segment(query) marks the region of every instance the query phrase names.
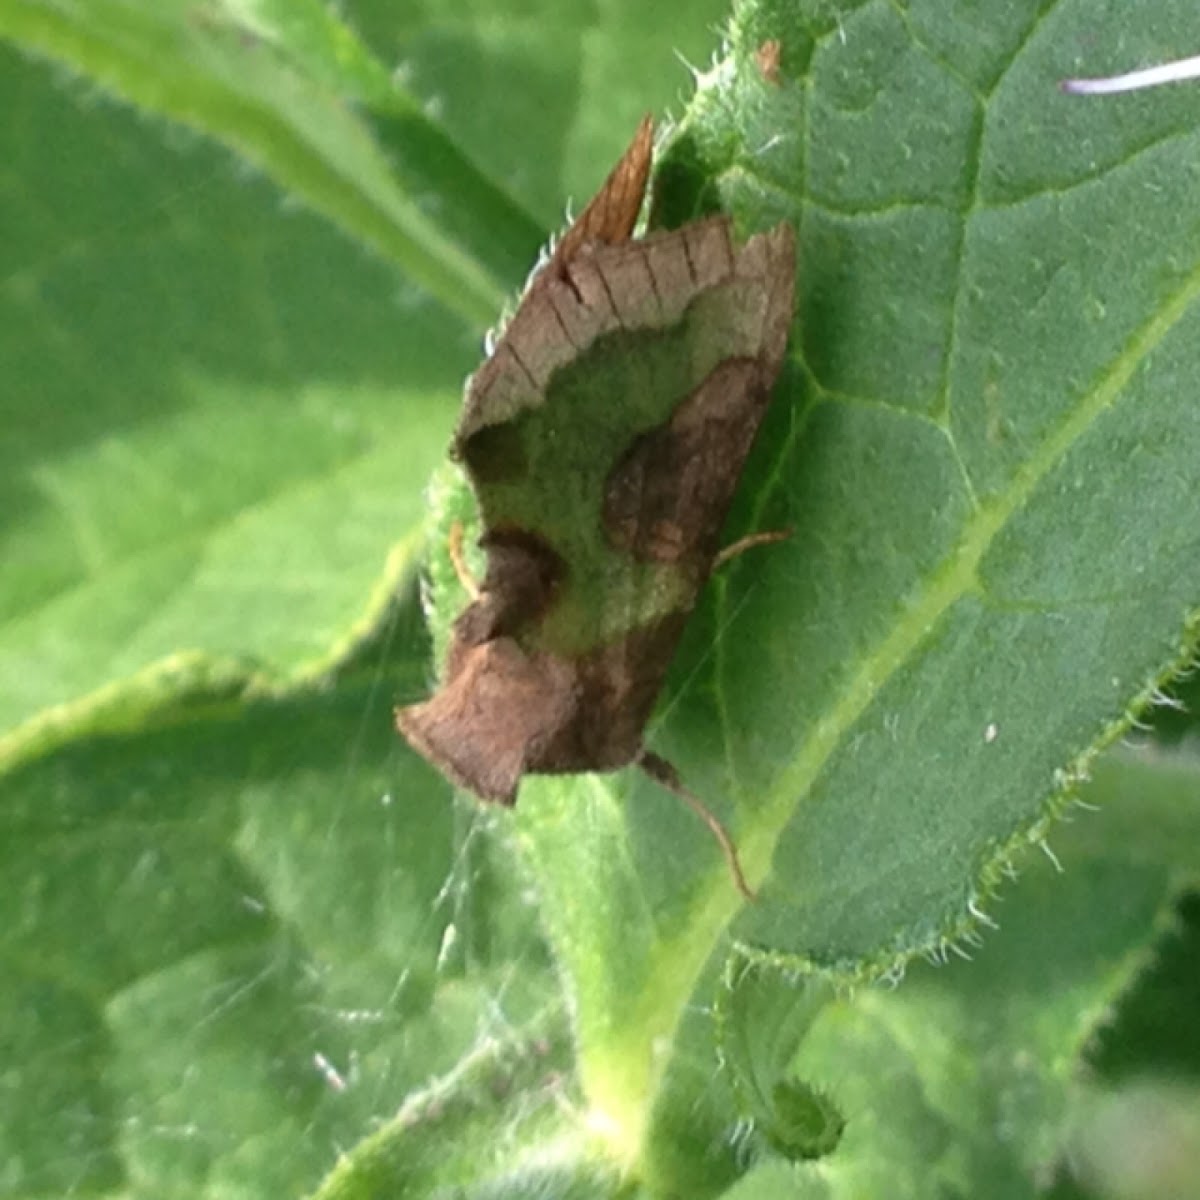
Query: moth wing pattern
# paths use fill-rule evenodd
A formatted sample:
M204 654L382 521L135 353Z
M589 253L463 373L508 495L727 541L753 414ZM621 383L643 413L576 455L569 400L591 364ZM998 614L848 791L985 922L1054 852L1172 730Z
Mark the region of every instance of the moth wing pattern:
M456 621L441 685L427 702L398 710L397 723L411 743L459 784L485 798L512 804L522 774L614 770L641 755L643 732L690 611L709 572L727 511L783 361L793 308L795 236L787 223L735 245L730 219L718 215L634 240L630 235L641 205L652 151L652 128L647 120L606 183L534 277L494 351L470 379L452 453L464 464L479 503L487 567L479 595Z

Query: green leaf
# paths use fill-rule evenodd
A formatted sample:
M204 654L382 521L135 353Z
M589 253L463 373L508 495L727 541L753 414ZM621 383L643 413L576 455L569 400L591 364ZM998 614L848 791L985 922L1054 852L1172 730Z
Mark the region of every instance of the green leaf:
M424 485L447 440L463 376L475 360L478 326L495 316L499 292L456 288L453 256L436 261L440 284L411 257L440 244L393 199L467 178L454 194L420 196L422 205L462 202L486 263L514 288L563 207L570 172L592 187L607 157L566 165L566 142L539 158L543 230L489 186L434 119L395 181L384 142L414 118L371 92L372 66L319 7L0 4L0 32L91 77L82 84L0 47L0 97L5 113L0 299L3 585L0 589L0 822L4 880L0 948L6 986L0 1008L0 1189L23 1195L297 1195L313 1188L335 1160L397 1114L422 1116L448 1100L453 1118L403 1131L406 1158L448 1157L464 1110L511 1132L510 1104L526 1104L528 1152L499 1162L491 1179L553 1178L539 1133L563 1127L574 1103L557 990L520 883L486 841L473 806L452 806L444 784L404 752L391 730L390 706L423 690L427 649L396 602L420 551ZM107 102L111 92L226 139L342 227L341 235L200 138ZM608 1182L613 1167L590 1156L591 1137L560 1169ZM657 38L661 98L683 78ZM458 1173L489 1174L468 1138ZM588 117L611 146L627 132L614 121ZM570 132L574 107L536 118ZM525 62L494 56L515 87ZM333 93L371 107L369 128ZM563 57L576 96L578 54ZM376 247L365 256L343 232Z
M1200 37L1194 5L1020 2L746 2L664 154L656 219L669 224L721 206L747 231L790 218L801 235L801 302L785 377L728 533L792 525L791 542L740 560L712 584L687 636L650 742L731 825L763 898L744 913L709 836L669 795L628 777L543 781L526 789L515 817L478 817L392 737L390 707L425 693L428 654L402 590L421 544L422 491L445 442L478 337L573 197L588 196L643 114L684 99L674 48L704 69L720 5L700 12L623 0L593 6L346 3L0 3L0 34L59 68L3 54L0 276L1 557L0 912L0 1189L26 1196L366 1195L456 1189L467 1195L928 1195L930 1179L964 1195L1026 1194L1054 1168L1093 1092L1073 1088L1089 1042L1116 1006L1131 1012L1124 1064L1170 1062L1172 1034L1138 1033L1137 1011L1189 1020L1185 986L1147 970L1152 948L1172 946L1171 903L1198 874L1194 764L1123 757L1095 771L1106 813L1051 830L1087 762L1194 647L1198 586L1194 178L1200 91L1186 87L1096 103L1058 95L1058 79L1176 57ZM897 992L836 987L969 942L983 905L1001 924L972 964L910 969ZM816 1145L794 1102L819 1096L847 1123L816 1165L792 1160ZM1022 884L994 893L1024 844L1050 834L1068 875L1022 866ZM725 961L756 952L757 1002L726 986ZM460 603L439 554L430 569L447 619ZM764 78L754 52L779 39L779 79ZM814 1016L795 977L836 995Z
M6 982L0 1023L8 1068L0 1098L0 1153L13 1194L302 1194L379 1118L478 1060L475 1086L483 1087L523 1045L546 1043L535 1057L541 1077L552 1072L562 1047L543 954L510 901L489 912L470 912L465 890L476 855L428 770L397 750L387 720L364 722L363 712L380 711L380 689L413 688L422 644L409 623L396 632L397 667L343 684L336 692L233 709L193 706L188 718L121 736L86 737L5 777L0 944ZM453 937L461 946L456 969L447 962Z
M714 197L749 229L789 216L799 227L801 293L791 359L729 533L791 526L788 544L738 561L711 584L706 610L692 623L651 743L730 824L760 901L744 909L707 834L669 796L630 776L531 782L516 817L545 897L545 919L573 996L584 1088L621 1161L641 1162L692 1127L706 1036L692 1031L731 940L794 969L817 967L847 980L880 974L964 936L1022 845L1041 840L1096 754L1130 725L1131 714L1194 650L1200 585L1200 526L1179 519L1200 487L1195 307L1200 269L1188 253L1199 91L1129 99L1121 112L1060 95L1056 81L1076 69L1081 45L1123 31L1080 4L993 6L982 56L976 23L937 7L745 5L739 9L726 62L705 78L665 159L675 216L705 210ZM782 42L780 81L763 78L753 53L770 36ZM1174 32L1197 24L1191 8L1163 3L1157 15ZM1099 158L1079 151L1092 135L1109 147ZM1033 125L1041 137L1016 144L1010 131Z
M1007 1196L1032 1194L1033 1180L1052 1178L1096 1099L1080 1063L1112 1035L1113 1005L1121 998L1126 1006L1152 981L1148 941L1170 928L1170 903L1182 881L1197 878L1200 815L1193 764L1152 765L1135 757L1108 760L1086 796L1101 803L1100 815L1083 815L1055 835L1056 859L1031 849L1019 863L1019 882L993 906L996 930L958 942L938 965L918 964L890 988L870 988L827 1005L817 1015L797 1055L771 1055L780 1022L767 1016L806 1008L795 982L754 970L734 977L724 1004L727 1043L735 1038L746 1047L742 1061L765 1057L823 1092L847 1115L846 1134L836 1153L823 1160L819 1185L803 1168L788 1170L798 1196L929 1195ZM767 1154L731 1196L766 1197L781 1169L772 1155ZM1160 854L1158 829L1164 824L1187 841L1174 858ZM1172 1146L1165 1131L1160 1151L1169 1160ZM1178 1017L1190 1024L1186 1002Z
M413 99L394 86L385 69L319 3L249 5L172 0L149 7L126 0L72 0L65 4L36 0L5 0L0 6L0 33L64 62L135 102L212 133L225 140L351 232L399 263L412 278L456 313L483 325L504 295L488 268L454 242L394 177L369 128L346 104L347 99L381 109L423 133L427 124ZM426 138L425 170L444 169L436 157L454 153L440 137ZM487 186L473 173L468 186Z
M22 234L5 245L3 357L13 370L2 402L6 436L0 449L5 585L0 594L0 722L0 756L23 753L66 721L128 722L172 690L270 688L323 674L374 627L421 548L422 481L442 453L456 406L453 372L469 363L470 342L459 325L311 216L280 213L276 196L203 146L178 154L149 129L107 109L80 110L37 69L6 54L0 80L4 110L12 114L7 160L26 183L6 190L4 225ZM114 680L138 680L113 695Z

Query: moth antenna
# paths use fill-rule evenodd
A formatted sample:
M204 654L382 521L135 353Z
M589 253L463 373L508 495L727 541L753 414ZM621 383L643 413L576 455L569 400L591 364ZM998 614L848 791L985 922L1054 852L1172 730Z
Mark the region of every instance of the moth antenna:
M739 893L748 901L755 902L757 898L756 894L746 881L735 844L724 825L698 797L683 785L675 768L663 758L643 748L634 762L650 778L684 802L705 824L717 842L725 859L730 874Z
M473 600L478 599L480 590L477 582L466 561L463 549L464 528L462 522L457 520L452 523L448 533L447 548L450 560L460 584Z
M739 538L719 552L714 559L711 570L714 572L731 560L744 552L757 546L781 542L791 537L794 531L790 528L770 531L764 531Z
M1200 55L1111 77L1068 79L1059 84L1062 90L1070 94L1092 95L1113 94L1157 86L1168 83L1200 78Z

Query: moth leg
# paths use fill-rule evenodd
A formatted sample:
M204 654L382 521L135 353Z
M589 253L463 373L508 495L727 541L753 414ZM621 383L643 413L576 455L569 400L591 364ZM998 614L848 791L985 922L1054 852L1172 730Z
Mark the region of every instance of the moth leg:
M688 805L705 824L719 845L734 883L739 893L749 901L753 902L758 898L746 881L735 844L723 824L699 798L683 785L675 768L664 759L643 747L634 762L647 776Z
M447 550L453 567L460 584L473 600L478 600L480 592L479 584L466 562L463 550L464 527L461 521L454 521L449 528Z
M778 543L789 538L794 531L790 528L766 531L744 536L723 549L715 557L711 568L714 572L731 560L747 550L761 545Z

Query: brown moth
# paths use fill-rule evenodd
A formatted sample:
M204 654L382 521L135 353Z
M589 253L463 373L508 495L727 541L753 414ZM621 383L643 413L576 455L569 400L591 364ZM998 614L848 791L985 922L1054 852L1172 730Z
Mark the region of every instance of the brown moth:
M455 625L440 686L430 700L397 710L397 726L410 743L456 784L487 800L512 806L524 774L609 771L634 763L695 808L719 840L740 890L750 895L731 842L720 823L680 782L674 768L644 747L643 733L690 611L720 554L721 527L783 361L793 308L795 236L787 223L736 246L728 216L703 218L670 231L632 237L647 187L654 133L648 117L598 193L536 271L492 353L469 380L451 455L464 465L479 503L487 571ZM735 548L776 537L759 534Z

